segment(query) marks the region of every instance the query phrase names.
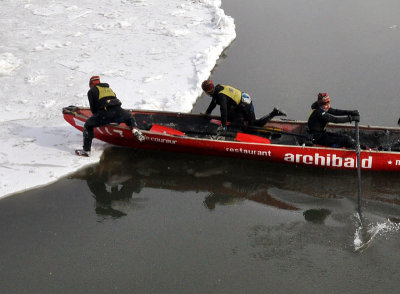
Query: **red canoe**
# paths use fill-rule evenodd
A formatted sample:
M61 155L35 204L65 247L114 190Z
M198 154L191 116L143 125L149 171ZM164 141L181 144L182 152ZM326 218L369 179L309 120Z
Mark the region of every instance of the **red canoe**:
M305 122L287 120L275 121L270 122L262 128L252 128L245 130L239 130L229 126L226 133L218 135L217 130L219 121L217 117L206 117L194 114L155 111L131 110L146 139L144 142L139 142L125 124L112 124L101 127L95 129L95 138L114 145L147 149L157 149L169 151L232 157L251 159L336 169L356 169L356 152L352 150L339 148L329 148L313 145L308 141ZM400 128L360 126L360 139L361 145L368 146L367 150L361 150L361 170L394 171L400 171L400 153L392 150L399 147L394 147L400 138ZM63 114L66 121L82 132L85 121L91 116L90 109L71 106L63 108ZM355 136L355 127L350 125L328 125L329 131L345 133L349 135Z

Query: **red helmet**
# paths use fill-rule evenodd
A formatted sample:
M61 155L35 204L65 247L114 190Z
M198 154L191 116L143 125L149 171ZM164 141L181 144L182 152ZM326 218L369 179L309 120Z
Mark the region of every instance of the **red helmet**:
M318 96L318 105L324 105L330 103L330 98L328 94L329 93L319 93Z
M214 85L212 80L204 80L202 84L202 88L205 92L209 94L210 93L214 90Z
M91 87L95 85L100 83L100 77L98 76L92 76L90 79L89 83L89 87Z

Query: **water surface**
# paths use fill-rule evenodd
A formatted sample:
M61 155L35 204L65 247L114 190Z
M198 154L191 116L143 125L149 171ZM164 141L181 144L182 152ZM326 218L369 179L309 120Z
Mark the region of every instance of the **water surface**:
M399 239L397 219L399 212L397 192L396 175L369 173L364 175L364 214L370 226L381 224L383 228L363 253L353 251L356 228L356 175L352 172L342 172L289 167L282 165L240 160L118 148L106 149L100 164L82 170L50 186L0 200L0 227L2 234L0 246L1 293L263 293L271 291L275 293L339 293L397 293L399 256L397 252Z
M259 117L272 110L273 106L281 106L292 119L307 120L312 102L316 100L318 92L328 92L331 97L332 107L344 109L360 109L362 124L396 126L399 115L399 101L400 59L397 54L400 50L400 20L398 16L400 9L400 2L395 0L378 1L370 0L352 0L348 1L316 0L282 1L272 0L222 0L224 10L235 19L237 38L227 50L211 76L217 83L230 84L248 92L253 98L256 109L256 115ZM211 99L203 95L194 107L193 112L198 113L204 111Z
M47 187L19 194L0 200L0 293L330 293L397 293L399 285L399 183L397 174L362 172L364 228L378 231L368 248L361 252L354 250L357 239L357 177L355 171L334 171L234 159L111 148L105 151L99 164L84 169ZM311 104L320 90L329 92L334 107L360 109L363 123L394 126L398 117L397 106L399 71L399 1L327 1L223 0L223 9L235 18L238 36L211 75L218 82L231 84L249 92L254 98L257 116L261 116L277 104L285 109L291 118L306 119ZM202 95L192 112L205 111L210 99Z

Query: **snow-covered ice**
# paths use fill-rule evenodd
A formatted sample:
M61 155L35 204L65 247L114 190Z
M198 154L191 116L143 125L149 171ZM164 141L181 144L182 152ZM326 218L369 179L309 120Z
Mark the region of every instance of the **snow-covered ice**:
M2 105L0 143L0 198L27 189L48 184L88 164L97 162L104 146L102 142L94 140L91 158L76 157L73 150L82 146L82 134L63 120L61 108L70 105L88 105L87 96L89 77L99 74L103 82L109 83L126 108L150 109L189 112L201 91L200 82L207 78L224 48L228 46L235 37L234 19L225 15L220 0L139 0L90 1L84 0L2 0L0 15L0 100Z

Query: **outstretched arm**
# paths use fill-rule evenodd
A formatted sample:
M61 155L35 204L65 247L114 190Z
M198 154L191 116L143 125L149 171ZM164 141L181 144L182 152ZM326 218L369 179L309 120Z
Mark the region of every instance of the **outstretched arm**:
M358 110L345 110L330 108L328 111L329 114L336 115L350 115L359 116L359 114Z
M323 117L326 122L337 123L343 123L352 122L350 121L356 120L355 117L356 117L355 115L353 120L353 115L338 116L333 115L327 112L326 111L323 115ZM358 117L358 122L359 120L359 115Z
M216 103L214 99L212 99L205 113L205 114L210 115L211 113L215 108L217 104Z
M218 97L218 102L220 105L221 120L223 128L224 127L226 127L227 123L228 112L227 103L227 99L225 95L221 94L219 94Z

